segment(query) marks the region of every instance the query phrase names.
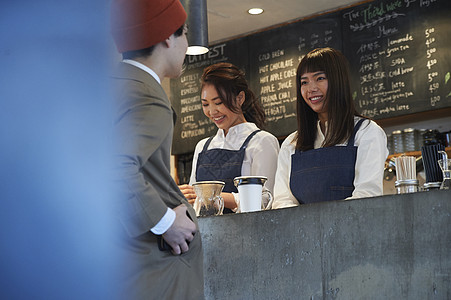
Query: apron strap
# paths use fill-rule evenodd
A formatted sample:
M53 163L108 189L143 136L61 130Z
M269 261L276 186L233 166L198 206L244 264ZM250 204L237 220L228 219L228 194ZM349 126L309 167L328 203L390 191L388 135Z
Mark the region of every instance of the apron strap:
M257 133L261 131L259 128L258 130L256 130L249 135L244 142L240 149L241 150L246 149L247 146L251 138Z
M246 139L240 149L241 150L246 148L251 138L257 133L262 130L259 129L251 133ZM214 137L215 136L211 136L205 143L202 151L207 151L207 149L209 145Z
M355 136L361 125L365 119L360 119L356 125L355 125L353 133L349 139L348 142L347 146L349 147L353 147L354 145L355 140Z
M202 152L207 151L207 149L212 140L214 136L211 136L204 145L204 146L202 151L204 151Z

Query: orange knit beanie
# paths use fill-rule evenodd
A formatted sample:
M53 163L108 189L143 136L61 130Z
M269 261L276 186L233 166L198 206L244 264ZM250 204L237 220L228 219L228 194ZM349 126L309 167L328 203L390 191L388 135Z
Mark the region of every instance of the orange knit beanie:
M111 7L111 29L117 48L120 53L147 48L163 41L170 36L185 23L187 15L180 1L178 0L113 0Z

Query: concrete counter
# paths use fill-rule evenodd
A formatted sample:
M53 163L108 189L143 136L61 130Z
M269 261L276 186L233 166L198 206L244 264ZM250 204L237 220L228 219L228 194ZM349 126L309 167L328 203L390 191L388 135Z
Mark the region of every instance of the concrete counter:
M397 299L451 299L451 191L438 190L411 194L385 196L347 201L327 202L277 210L203 218L199 219L204 249L205 294L207 299Z

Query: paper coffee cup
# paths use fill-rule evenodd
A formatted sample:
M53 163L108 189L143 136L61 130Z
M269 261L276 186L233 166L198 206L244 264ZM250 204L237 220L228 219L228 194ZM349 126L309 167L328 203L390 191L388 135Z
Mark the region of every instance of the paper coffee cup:
M267 179L267 177L263 176L243 176L234 178L234 183L237 188L239 193L240 205L240 212L249 212L258 211L262 209L262 190L263 186Z

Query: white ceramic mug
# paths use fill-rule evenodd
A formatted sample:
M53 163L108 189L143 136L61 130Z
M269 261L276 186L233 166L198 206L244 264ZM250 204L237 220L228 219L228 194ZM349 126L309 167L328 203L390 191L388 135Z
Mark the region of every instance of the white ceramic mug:
M267 177L263 176L241 176L234 178L234 183L237 188L239 193L240 211L243 212L249 212L262 210L262 191L264 183L267 181Z

